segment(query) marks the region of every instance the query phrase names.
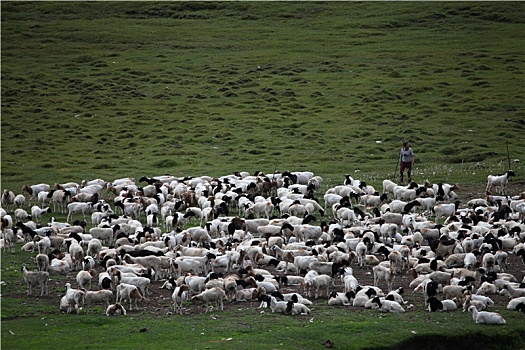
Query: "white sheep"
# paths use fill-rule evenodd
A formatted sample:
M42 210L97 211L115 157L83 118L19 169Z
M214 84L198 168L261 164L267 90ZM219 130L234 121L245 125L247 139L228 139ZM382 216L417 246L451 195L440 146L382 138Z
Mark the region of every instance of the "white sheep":
M206 312L211 310L214 308L211 305L212 302L216 302L217 306L222 310L224 310L223 300L227 298L224 290L215 286L214 288L208 289L192 297L192 302L194 303L198 301L205 303Z
M332 279L329 275L323 274L319 274L321 275L315 276L310 279L305 279L305 287L307 295L310 297L312 296L312 290L315 289L314 298L318 298L321 294L322 289L326 292L324 293L328 298L330 285L332 285Z
M40 296L47 295L48 293L48 285L49 273L46 271L28 271L25 265L22 266L23 278L27 285L28 289L27 295L32 295L32 286L40 286L41 290Z
M92 272L82 270L77 273L76 278L77 283L79 287L79 289L84 290L89 290L91 287L91 281L95 274L96 276L96 271L92 269Z
M486 193L489 194L492 186L496 186L499 187L499 192L501 195L505 195L507 191L507 187L509 179L514 176L515 176L515 174L512 170L508 170L505 174L501 175L493 176L495 175L489 175L487 176L487 180Z
M43 215L47 213L51 213L51 207L48 207L43 209L35 205L31 207L31 216L34 221L38 224L39 224Z
M112 316L118 314L116 313L120 313L122 315L126 315L127 313L125 309L120 303L115 303L117 304L112 304L108 306L105 312L105 315L108 316Z
M113 298L113 292L110 290L100 290L98 291L87 291L85 294L85 304L88 308L88 313L91 312L91 308L93 304L101 304L105 305L103 310L107 310L110 304L110 299Z
M29 185L24 185L21 190L22 192L26 192L30 195L29 199L30 203L38 198L38 194L43 191L49 191L50 189L50 185L41 183L42 184L33 185L27 186Z
M188 285L184 285L180 286L177 286L172 294L172 298L174 310L175 313L179 312L181 314L183 313L183 309L182 309L184 301L190 300L189 299L189 292L188 292L190 288Z
M285 311L286 314L297 315L309 315L311 312L309 308L303 304L301 303L295 303L291 300L287 302L287 305Z
M381 265L377 265L372 268L374 277L374 286L377 287L379 281L381 280L385 280L387 284L388 288L388 292L392 291L393 280L394 280L395 275L395 271L392 267L388 267Z
M25 197L23 194L20 194L16 195L13 201L13 204L18 208L22 208L24 206L26 198Z
M130 306L130 310L132 310L132 302L135 301L135 307L138 309L137 302L144 300L144 298L136 286L124 283L122 283L117 286L116 303L121 303L126 300L129 300Z
M83 304L85 293L85 292L79 289L74 289L72 288L70 283L66 283L66 294L65 296L68 303L68 308L67 312L71 314L74 310L77 314L81 304Z
M475 306L469 306L468 311L472 313L472 317L476 324L490 324L497 325L506 324L506 320L498 313L496 312L480 311L479 312Z
M457 200L453 203L442 203L438 204L433 207L433 210L435 214L435 222L438 223L439 219L443 217L449 217L455 214L459 208L459 204L461 204L461 201Z
M21 208L17 208L14 212L15 218L17 222L21 222L25 221L30 218L30 216L27 212L27 211Z
M73 214L76 214L81 213L85 222L87 219L87 215L93 212L93 204L89 202L72 202L67 205L68 211L67 219L65 220L70 223L73 217Z
M428 304L428 311L433 311L431 312L438 311L453 311L457 309L457 307L456 303L452 300L444 299L446 300L438 300L434 295L426 300L426 304Z
M376 296L370 301L374 304L376 304L379 309L380 312L397 312L401 313L405 312L404 308L397 302L378 297Z

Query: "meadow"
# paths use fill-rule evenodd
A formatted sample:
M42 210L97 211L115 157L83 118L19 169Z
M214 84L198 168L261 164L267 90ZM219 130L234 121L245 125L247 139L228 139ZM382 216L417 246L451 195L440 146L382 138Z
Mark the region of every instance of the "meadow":
M222 175L243 171L309 170L325 178L324 189L343 181L345 173L379 187L383 178L394 178L399 150L403 140L410 140L416 154L415 180L443 181L473 187L481 195L487 174L504 173L510 166L516 173L515 183L523 184L525 115L524 72L525 3L519 2L32 2L2 1L1 100L1 187L18 193L24 184L47 183L169 174L177 176ZM320 306L313 321L276 316L263 317L255 310L244 310L241 318L234 309L218 316L229 322L213 322L207 314L181 318L137 313L124 320L93 315L60 315L57 308L26 297L18 266L31 260L29 253L2 254L2 345L4 349L48 348L74 343L80 347L155 348L170 345L175 348L310 348L322 338L330 338L341 348L393 348L411 339L437 336L453 318L462 328L445 331L451 343L468 334L484 333L493 348L515 348L524 345L523 318L515 313L504 314L516 321L502 332L489 327L481 330L462 314L451 315L415 313L410 321L402 316L344 312ZM147 325L149 332L137 331ZM341 324L349 333L340 332Z

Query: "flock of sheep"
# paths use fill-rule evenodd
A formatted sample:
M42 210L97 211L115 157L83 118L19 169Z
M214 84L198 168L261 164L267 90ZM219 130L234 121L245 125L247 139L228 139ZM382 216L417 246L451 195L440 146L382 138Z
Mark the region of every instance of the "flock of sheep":
M51 275L75 276L75 281L67 282L59 306L63 312L76 313L84 306L90 313L94 305L102 305L105 315L125 314L135 309L151 295L151 285L170 290L174 312L183 314L190 302L223 309L225 302L257 301L259 307L286 314L310 314L313 303L326 302L330 305L377 309L382 312L402 312L415 307L404 299L404 288L394 288L395 281L413 276L407 288L424 296L424 307L430 311L468 310L476 323L505 324L503 316L489 310L495 306L491 296L509 296L508 309L525 312L525 278L508 273L510 255L522 270L525 259L525 193L507 195L507 182L514 172L488 177L485 197L462 203L456 193L458 185L431 183L400 185L385 179L380 191L346 174L342 184L329 188L324 192L321 205L318 197L324 179L309 172L286 172L270 174L242 172L220 177L207 176L179 178L167 175L150 178L122 178L109 182L99 179L77 183L24 185L20 194L4 189L2 195L2 251L14 251L15 243L22 243L21 250L36 252L35 266L22 266L22 274L30 296L38 287L40 296L47 294ZM363 270L372 273L373 283L365 285ZM66 223L55 220L52 213L67 214ZM489 194L494 187L499 194Z

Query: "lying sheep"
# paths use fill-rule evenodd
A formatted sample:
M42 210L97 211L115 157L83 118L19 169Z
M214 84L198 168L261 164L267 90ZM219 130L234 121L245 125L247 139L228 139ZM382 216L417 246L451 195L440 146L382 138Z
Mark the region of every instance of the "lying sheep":
M457 309L457 307L456 303L452 300L447 299L440 301L434 295L426 300L426 302L428 305L428 311L434 312L437 311L453 311Z
M469 306L468 311L472 313L473 320L478 324L488 324L499 325L506 324L506 320L498 313L494 312L480 311L479 312L475 306Z
M301 303L295 303L291 300L287 302L287 303L285 311L285 314L298 315L309 315L311 312L309 308L303 304Z

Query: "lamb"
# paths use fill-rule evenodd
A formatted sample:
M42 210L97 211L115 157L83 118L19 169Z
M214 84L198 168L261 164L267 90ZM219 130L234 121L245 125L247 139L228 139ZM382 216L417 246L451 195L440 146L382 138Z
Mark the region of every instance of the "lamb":
M173 294L172 292L172 296L174 311L176 313L179 311L182 316L183 311L182 307L184 302L188 300L188 295L190 287L187 285L183 285L175 288Z
M118 314L116 313L120 313L122 315L126 315L127 313L125 309L120 303L115 303L117 304L112 304L108 306L105 312L105 315L108 316L112 316Z
M377 305L378 307L380 312L398 312L402 313L406 311L404 309L398 302L385 299L379 299L381 298L376 296L372 299L372 303Z
M50 207L43 209L35 205L31 207L31 216L34 221L38 224L39 224L43 215L47 213L51 213L51 207Z
M67 312L71 314L75 310L77 314L78 313L79 307L83 301L84 300L85 292L79 289L75 289L71 288L71 284L70 283L66 283L66 294L65 296L68 303L68 308Z
M295 303L291 300L287 302L287 305L285 310L285 314L298 315L309 315L311 312L309 308L303 304L301 303Z
M434 295L426 300L426 302L428 305L428 311L434 312L437 311L453 311L457 309L457 307L456 303L452 300L444 299L446 300L439 301Z
M482 311L478 311L476 307L474 306L469 306L468 311L472 313L472 317L476 324L488 324L499 325L506 324L506 320L498 313L494 312Z
M32 287L39 285L41 289L40 296L48 295L48 285L49 273L46 271L28 271L25 265L23 265L22 268L23 277L28 287L28 291L27 295L32 295Z
M122 283L117 286L116 303L121 303L125 300L129 300L130 306L130 310L132 310L132 302L135 301L135 307L138 309L137 302L144 300L144 298L136 286L124 283Z
M506 195L508 182L511 177L515 176L515 174L512 170L508 170L505 174L501 175L493 176L495 175L489 175L487 176L487 180L486 193L490 195L490 190L492 186L496 186L499 187L499 193L502 195Z
M227 298L224 290L218 287L213 287L215 288L208 289L192 297L192 302L194 303L198 301L205 303L206 311L210 311L214 308L210 305L214 300L217 304L217 307L220 307L221 310L224 310L223 300Z
M103 310L107 310L110 304L110 300L113 296L113 292L110 290L100 290L98 291L87 291L85 294L85 304L88 308L88 313L92 311L91 310L92 305L96 303L105 305Z

